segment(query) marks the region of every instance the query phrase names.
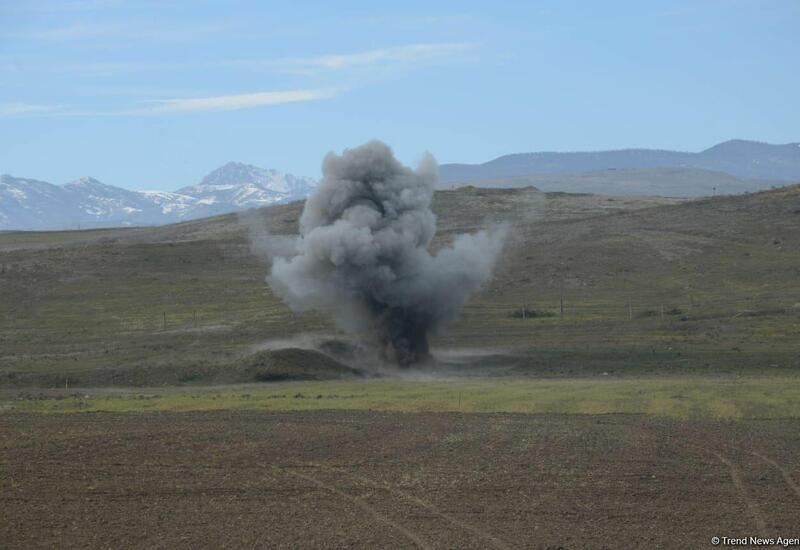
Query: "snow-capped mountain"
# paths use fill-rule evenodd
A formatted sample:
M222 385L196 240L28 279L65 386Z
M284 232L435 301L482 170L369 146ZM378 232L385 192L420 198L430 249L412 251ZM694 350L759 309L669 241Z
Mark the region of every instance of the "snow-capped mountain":
M141 193L127 190L102 183L95 179L88 177L84 177L62 186L71 205L80 211L79 215L85 225L113 225L120 222L130 225L135 225L159 223L161 214L160 209L145 195Z
M197 202L195 209L203 215L212 215L237 210L265 206L273 204L289 202L307 197L316 184L312 178L295 176L271 169L264 169L240 163L230 162L208 174L198 185L181 188L177 193L196 198Z
M183 194L174 192L152 191L142 191L141 194L143 195L156 206L160 215L170 218L183 219L188 219L192 217L192 212L198 202L197 198Z
M270 196L276 194L286 197L293 196L306 196L317 183L314 179L306 177L299 177L272 169L266 169L235 162L229 162L206 176L199 185L187 187L178 191L196 196L202 193L212 193L217 191L230 192L238 186L242 192L231 193L231 199L249 202L258 203L265 200L258 195L258 191L267 192ZM238 198L233 197L238 194Z
M31 179L0 175L0 230L35 229L53 229L164 224L273 204L289 202L306 198L316 184L313 179L231 162L209 174L197 185L186 187L176 192L148 191L132 191L105 184L93 178L85 177L61 186Z
M77 212L70 204L66 209L61 206L70 202L64 189L45 182L32 179L19 178L3 175L0 179L0 229L30 228L35 229L43 228L47 226L62 227L70 225Z

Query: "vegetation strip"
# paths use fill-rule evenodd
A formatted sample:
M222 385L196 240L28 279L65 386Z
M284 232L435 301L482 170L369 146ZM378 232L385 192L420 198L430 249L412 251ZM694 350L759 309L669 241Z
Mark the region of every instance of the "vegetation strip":
M776 376L725 378L691 376L670 378L665 377L547 379L364 380L360 381L293 382L217 387L194 387L116 391L79 389L54 393L38 392L8 393L0 401L0 410L7 412L53 413L236 410L300 411L305 410L362 410L412 412L424 411L439 412L488 413L644 414L682 419L716 418L721 419L800 418L800 376Z

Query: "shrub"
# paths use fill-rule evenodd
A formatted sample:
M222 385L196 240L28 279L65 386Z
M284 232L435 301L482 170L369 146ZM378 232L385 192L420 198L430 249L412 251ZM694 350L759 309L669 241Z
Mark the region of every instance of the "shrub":
M518 308L511 312L511 318L549 318L556 317L556 313L549 311L532 309L526 308Z
M639 318L646 318L658 316L659 314L657 311L653 310L645 310L637 312L636 317Z

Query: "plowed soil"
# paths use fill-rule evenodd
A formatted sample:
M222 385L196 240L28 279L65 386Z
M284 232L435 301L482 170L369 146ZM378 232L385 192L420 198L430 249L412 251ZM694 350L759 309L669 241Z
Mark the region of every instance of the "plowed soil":
M354 548L709 548L713 536L799 537L800 533L800 424L797 420L740 421L735 423L671 421L632 415L608 416L343 412L242 412L28 415L0 415L0 546L6 548L67 547L108 548L309 547Z

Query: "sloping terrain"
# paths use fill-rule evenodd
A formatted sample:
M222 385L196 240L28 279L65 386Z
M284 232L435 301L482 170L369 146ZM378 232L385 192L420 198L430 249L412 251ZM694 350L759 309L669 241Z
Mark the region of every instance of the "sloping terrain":
M517 374L556 376L573 373L636 372L797 368L800 355L800 187L792 186L756 194L689 201L545 193L529 188L507 190L467 188L436 193L434 207L440 223L434 249L451 240L456 233L473 231L495 223L507 223L512 231L492 284L470 301L456 324L433 340L434 353L467 348L507 353L509 359L504 368ZM292 204L156 228L78 232L0 234L0 384L7 386L136 385L242 381L240 368L265 341L289 340L303 334L339 334L325 313L293 314L273 296L263 280L268 268L258 254L259 237L266 228L277 235L295 233L302 204Z

